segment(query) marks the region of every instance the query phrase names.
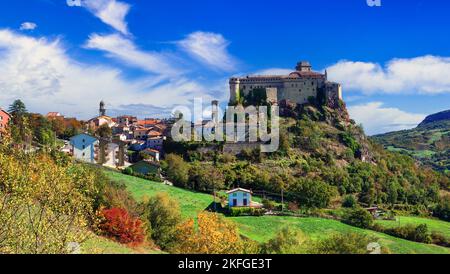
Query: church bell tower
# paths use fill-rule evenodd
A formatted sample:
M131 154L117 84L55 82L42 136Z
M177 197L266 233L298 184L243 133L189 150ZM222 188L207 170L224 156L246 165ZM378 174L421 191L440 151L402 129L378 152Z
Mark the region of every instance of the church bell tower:
M106 112L105 105L104 101L102 101L100 102L99 111L99 116L106 116Z

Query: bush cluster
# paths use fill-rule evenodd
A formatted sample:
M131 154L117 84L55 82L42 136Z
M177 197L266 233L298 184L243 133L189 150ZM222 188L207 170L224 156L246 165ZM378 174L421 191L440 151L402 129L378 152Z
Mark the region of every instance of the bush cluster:
M100 215L101 221L99 225L99 228L102 234L119 242L124 244L128 244L137 245L142 243L145 238L145 234L142 221L138 218L132 217L126 210L119 208L114 208L110 209L105 209L101 211Z
M233 207L229 209L229 215L234 217L243 216L263 216L266 210L258 208L242 207Z

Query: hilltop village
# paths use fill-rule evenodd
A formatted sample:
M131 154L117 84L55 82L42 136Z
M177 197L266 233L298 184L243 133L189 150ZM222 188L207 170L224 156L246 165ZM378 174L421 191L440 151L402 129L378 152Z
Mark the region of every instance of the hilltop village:
M61 151L83 162L100 164L107 167L123 169L129 167L135 172L146 174L159 168L159 162L164 156L164 143L170 136L170 131L175 119L164 119L146 118L141 120L134 116L126 115L115 117L108 116L104 101L99 103L98 116L86 121L79 121L75 118L67 118L59 112L50 112L44 117L54 124L62 124L72 129L72 132L65 134L59 134L64 144L61 147ZM249 76L238 78L230 78L230 105L247 104L251 102L245 99L256 93L268 103L285 107L305 104L321 96L325 98L328 105L337 106L342 99L342 89L340 84L328 81L327 73L313 72L311 64L307 61L302 61L297 64L294 71L288 75L267 75ZM0 130L5 129L8 125L10 114L4 110L0 110ZM239 144L230 144L225 147L225 151L232 152L236 154L243 148L251 145L243 146ZM213 101L212 121L218 120L218 101ZM257 105L261 102L253 102ZM34 148L31 144L29 149ZM210 121L202 121L206 123Z

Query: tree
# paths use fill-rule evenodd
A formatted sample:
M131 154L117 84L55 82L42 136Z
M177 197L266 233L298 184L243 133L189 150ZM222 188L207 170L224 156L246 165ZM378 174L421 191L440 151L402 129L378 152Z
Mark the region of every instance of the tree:
M89 235L89 226L94 218L93 204L91 195L98 192L95 185L95 175L91 173L82 165L69 162L65 165L57 164L47 154L36 154L30 153L26 154L19 150L14 150L0 146L0 209L0 253L43 254L62 254L67 253L67 243L72 242L82 243Z
M237 228L235 224L214 213L203 212L198 215L197 227L193 218L178 226L177 231L177 244L173 250L174 253L185 254L241 254L244 249L244 242L240 237Z
M289 190L293 200L299 204L300 206L304 206L310 208L324 208L328 206L331 200L337 193L336 188L331 186L324 182L319 180L313 180L308 178L304 178L297 181L293 187Z
M186 187L188 183L189 177L189 166L183 159L183 158L175 154L170 154L166 156L163 167L166 173L170 180L172 180L174 184L178 185L176 186Z
M99 229L101 230L104 235L117 241L121 243L126 244L138 245L142 243L145 239L145 235L142 222L139 218L135 218L130 215L126 210L119 208L114 208L110 209L103 209L100 215L101 221L99 225Z
M446 196L442 198L438 204L434 209L433 211L433 215L438 218L444 220L448 222L450 222L450 196Z
M357 202L355 197L352 195L346 195L344 198L343 203L342 201L342 206L346 208L352 208L356 206L357 206Z
M17 99L11 104L8 110L9 112L13 117L13 118L22 116L28 113L25 105L20 99Z
M346 211L343 217L343 222L350 225L365 229L370 228L373 224L373 218L371 214L366 210L362 208L356 208L354 209L350 209Z
M12 138L15 143L31 143L32 129L31 131L29 117L27 117L27 110L24 103L20 100L15 100L9 108L9 112L12 116L10 123L10 130Z
M95 131L95 135L99 137L107 139L111 138L112 134L112 130L107 124L103 124Z
M209 165L203 165L197 168L194 167L190 169L190 173L189 180L192 185L191 188L195 190L200 191L212 193L215 189L217 191L224 188L225 182L225 178L221 170L213 166Z
M150 229L151 238L163 249L171 249L175 243L176 237L176 227L181 221L181 215L178 203L169 197L167 193L159 193L150 199L144 206L143 219L147 221Z
M323 240L320 240L311 248L310 253L315 254L369 254L368 245L373 242L376 242L376 239L363 234L355 233L350 233L348 234L336 234L330 237Z
M306 245L308 240L301 231L293 230L288 227L284 227L284 228L280 230L274 238L270 240L262 246L262 254L306 254Z

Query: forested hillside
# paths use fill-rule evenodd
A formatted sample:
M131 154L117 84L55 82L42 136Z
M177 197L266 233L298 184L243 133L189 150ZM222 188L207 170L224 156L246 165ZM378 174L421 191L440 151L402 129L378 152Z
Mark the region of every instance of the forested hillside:
M440 196L448 190L449 182L448 176L420 166L409 156L387 151L366 137L362 128L351 120L343 102L338 109L333 109L316 102L294 108L287 107L282 110L283 116L281 120L281 143L279 151L271 154L264 154L257 150L243 150L238 156L221 152L220 148L224 144L213 144L219 149L211 150L203 149L212 145L207 143L167 143L166 150L169 154L163 166L167 175L179 186L200 191L211 192L215 189L227 189L237 186L248 188L256 191L277 194L284 192L285 198L294 204L309 207L324 208L339 202L342 197L349 195L355 197L360 204L368 206L376 204L382 204L404 208L408 207L426 211L427 207L438 203Z
M413 129L388 133L372 137L375 141L379 143L389 150L398 152L402 154L409 155L418 160L426 166L432 167L435 170L447 173L450 171L450 111L446 111L428 116L419 126Z

